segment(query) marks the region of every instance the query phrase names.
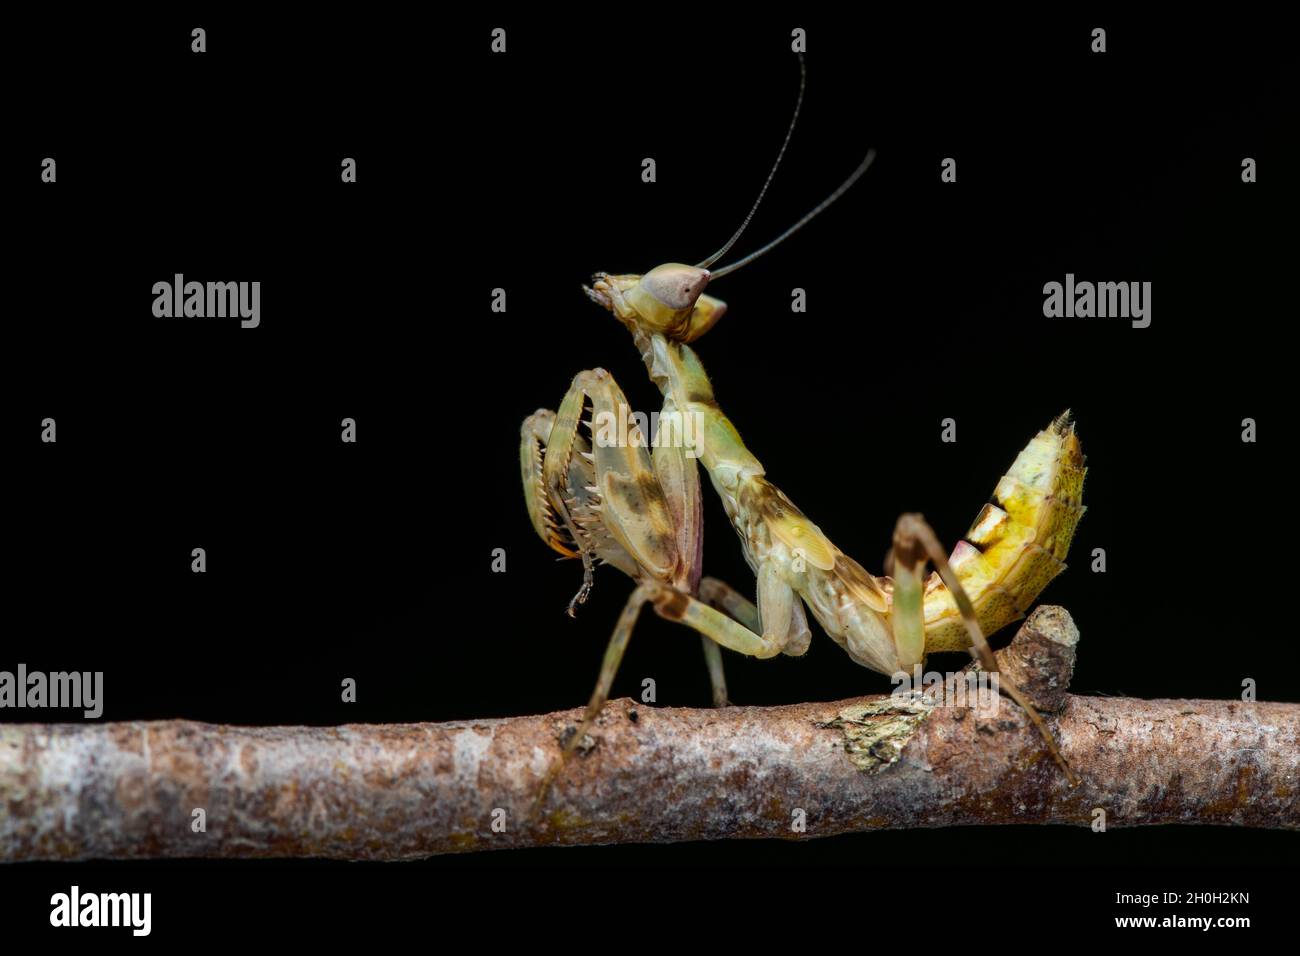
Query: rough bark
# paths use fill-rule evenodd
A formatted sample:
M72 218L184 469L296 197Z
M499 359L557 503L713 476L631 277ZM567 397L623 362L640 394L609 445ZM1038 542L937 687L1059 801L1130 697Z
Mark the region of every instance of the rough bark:
M805 839L873 829L1011 823L1092 825L1102 809L1107 827L1181 822L1300 829L1300 704L1089 698L1066 694L1078 634L1063 609L1046 607L1033 614L999 662L1044 709L1083 785L1071 791L1020 709L1003 698L997 713L883 697L824 703L703 710L644 707L625 699L610 702L586 745L564 770L537 819L526 819L538 782L579 712L438 724L235 728L183 721L0 726L0 860L173 857L318 857L396 861L445 853L524 846L757 838ZM206 832L193 832L193 809L206 812Z

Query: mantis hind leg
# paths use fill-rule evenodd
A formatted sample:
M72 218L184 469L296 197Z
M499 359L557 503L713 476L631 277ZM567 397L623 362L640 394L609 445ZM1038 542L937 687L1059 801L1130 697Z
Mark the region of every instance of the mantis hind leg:
M927 559L932 562L953 597L972 642L970 652L985 671L999 675L999 687L1025 711L1041 735L1050 753L1066 775L1071 786L1077 786L1081 780L1064 758L1054 736L1033 705L1014 684L1000 674L994 655L984 636L975 608L949 563L947 555L933 530L920 514L902 514L896 525L889 563L894 581L894 631L900 659L905 668L920 661L924 654L923 594Z

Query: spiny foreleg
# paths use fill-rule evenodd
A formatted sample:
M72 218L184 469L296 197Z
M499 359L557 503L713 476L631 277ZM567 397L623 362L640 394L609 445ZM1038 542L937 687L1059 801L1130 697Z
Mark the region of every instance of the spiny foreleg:
M694 597L699 584L700 524L699 482L695 463L678 449L659 447L652 458L615 380L602 369L579 373L556 413L541 409L524 421L521 437L521 471L530 518L540 537L562 555L584 559L584 585L570 604L571 611L590 591L591 571L600 562L613 564L638 583L611 636L596 684L578 727L565 743L558 761L547 771L534 810L541 803L549 786L603 709L642 606L649 600L661 617L688 625L702 635L715 704L726 704L726 689L719 646L752 656L771 657L785 649L793 633L806 649L806 623L775 595L760 588L760 604L778 608L767 617L784 624L764 629L754 619L752 628ZM590 439L579 427L589 406L592 414Z

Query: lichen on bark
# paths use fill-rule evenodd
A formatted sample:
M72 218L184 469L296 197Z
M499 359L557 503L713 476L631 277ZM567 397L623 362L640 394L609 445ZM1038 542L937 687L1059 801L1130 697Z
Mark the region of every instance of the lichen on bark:
M816 725L825 728L838 728L843 734L845 753L857 768L868 773L875 773L896 762L922 723L934 710L935 704L919 694L868 700L842 708L834 719Z

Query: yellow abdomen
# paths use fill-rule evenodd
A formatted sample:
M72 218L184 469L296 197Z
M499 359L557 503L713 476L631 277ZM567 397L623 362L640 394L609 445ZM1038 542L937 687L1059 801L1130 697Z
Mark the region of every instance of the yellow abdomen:
M1080 500L1086 470L1080 444L1067 411L1028 443L993 493L998 505L987 504L967 533L967 540L959 542L949 561L972 602L986 636L1022 617L1049 582L1066 567L1064 562L1078 521L1085 509ZM971 646L953 597L934 573L927 582L924 605L926 652L958 650Z

